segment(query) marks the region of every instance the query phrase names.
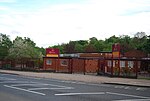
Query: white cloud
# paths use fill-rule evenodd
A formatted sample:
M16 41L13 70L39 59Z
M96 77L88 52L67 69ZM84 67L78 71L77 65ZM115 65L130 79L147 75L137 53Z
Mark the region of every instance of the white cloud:
M4 6L0 6L0 11L10 10L9 9L9 8Z
M32 39L36 42L38 46L47 46L65 42L69 42L69 40L75 40L88 39L93 36L98 38L99 39L104 39L109 37L115 34L116 35L128 34L135 33L139 31L143 31L149 33L150 31L149 27L150 25L150 13L146 12L134 14L135 15L130 15L125 12L127 12L132 11L130 12L136 11L135 7L141 9L144 5L148 5L150 4L147 0L148 4L143 2L142 3L138 0L141 3L135 2L131 2L128 0L88 0L88 2L79 4L65 4L53 5L45 6L45 8L38 9L36 12L23 12L13 11L9 14L5 15L0 15L0 29L1 27L0 32L7 32L11 33L13 31L17 31L21 33L20 36L26 37L30 37Z
M0 2L7 3L13 3L18 1L15 0L0 0Z

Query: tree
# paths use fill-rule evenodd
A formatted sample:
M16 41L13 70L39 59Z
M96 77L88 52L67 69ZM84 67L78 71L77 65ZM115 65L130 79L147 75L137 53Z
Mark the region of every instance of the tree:
M112 45L119 42L119 37L116 37L114 34L113 36L109 37L111 38L105 39L104 44L105 44L104 51L111 51L112 49Z
M0 33L0 59L5 59L7 57L9 48L12 46L12 42L9 37L10 36L8 36L5 34Z
M22 39L21 37L17 37L13 42L13 44L11 48L9 49L9 53L8 58L14 59L29 58L42 58L43 54L42 56L42 52L38 51L38 50L35 46L31 40L26 40L26 38ZM28 37L27 39L29 39Z
M96 48L93 46L95 45L89 44L85 47L85 52L96 52Z
M76 42L77 41L70 41L69 43L64 46L64 53L72 53L76 52L75 48Z
M96 37L93 37L89 39L89 43L92 44L94 44L98 41Z
M98 40L100 41L96 41L94 45L96 49L97 52L103 51L105 47L104 42L103 40Z
M149 54L150 54L150 35L146 37L148 38L147 39L144 45L143 46L144 51Z
M80 44L77 42L75 46L75 51L80 53L84 52L84 45Z
M144 45L145 45L147 40L147 36L146 36L145 32L139 32L135 34L134 37L135 38L133 38L131 43L134 44L131 46L135 48L133 49L141 50L142 51L146 51L144 49Z
M144 32L138 32L133 36L136 38L140 39L146 36L146 33Z
M126 52L134 49L133 46L134 46L132 42L132 38L129 38L131 37L127 35L123 35L119 37L119 41L121 48L121 53L124 54Z

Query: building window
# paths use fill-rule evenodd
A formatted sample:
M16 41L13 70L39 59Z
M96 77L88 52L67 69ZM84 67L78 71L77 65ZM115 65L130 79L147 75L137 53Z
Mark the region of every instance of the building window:
M139 70L141 66L141 62L139 61L138 61L138 66Z
M132 61L128 61L128 66L129 68L133 68L134 62Z
M120 67L125 67L125 61L120 61Z
M113 61L113 67L117 66L116 65L116 61Z
M46 62L47 65L52 65L52 60L51 59L47 59Z
M111 67L112 65L112 61L108 61L108 66Z
M61 66L68 66L68 61L66 60L61 60Z

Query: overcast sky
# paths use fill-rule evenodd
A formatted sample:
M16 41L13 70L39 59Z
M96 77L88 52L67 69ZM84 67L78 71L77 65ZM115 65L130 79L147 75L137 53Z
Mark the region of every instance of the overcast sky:
M113 35L119 36L120 35L126 35L133 36L137 32L146 32L147 35L150 35L150 0L0 0L0 33L10 35L10 38L13 40L16 36L27 37L31 38L39 47L46 47L63 43L67 43L71 40L87 40L91 37L97 37L97 39L103 39L108 38Z

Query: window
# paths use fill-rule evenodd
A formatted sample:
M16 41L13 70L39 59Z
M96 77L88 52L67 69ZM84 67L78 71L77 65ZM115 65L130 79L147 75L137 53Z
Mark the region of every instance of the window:
M111 67L112 63L112 61L109 61L107 62L109 67Z
M46 64L48 65L52 65L52 60L48 59L47 61L46 59Z
M139 60L138 62L138 68L142 67L141 66L141 62Z
M133 68L134 62L132 61L128 61L128 67Z
M120 67L125 67L125 61L120 61Z
M67 66L68 65L68 61L66 60L61 60L61 66Z
M116 61L113 61L113 67L117 66L116 65Z

